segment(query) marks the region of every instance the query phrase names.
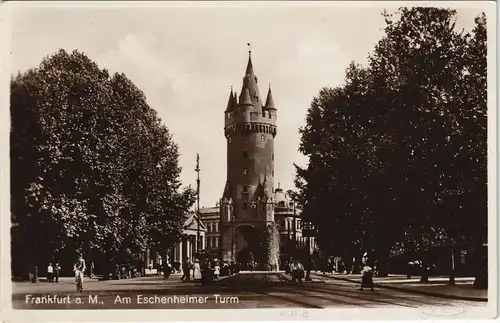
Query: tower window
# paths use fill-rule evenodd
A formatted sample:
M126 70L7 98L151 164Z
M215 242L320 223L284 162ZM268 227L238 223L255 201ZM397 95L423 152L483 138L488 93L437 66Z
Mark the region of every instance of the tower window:
M245 202L244 204L243 202L243 210L247 210L248 206L249 205Z
M248 172L246 168L244 169L243 170L243 175L247 175Z
M272 177L274 177L274 171L272 171Z
M243 152L243 157L246 158L248 158L248 152L246 151Z
M274 152L272 155L272 161L274 161Z
M265 136L263 135L261 135L261 142L264 142L265 140Z

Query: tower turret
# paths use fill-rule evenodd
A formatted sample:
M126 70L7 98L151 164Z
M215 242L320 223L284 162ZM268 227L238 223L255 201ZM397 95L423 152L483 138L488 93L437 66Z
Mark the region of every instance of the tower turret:
M250 93L248 89L246 88L245 87L242 91L240 99L240 105L243 106L253 106L253 103L250 97Z
M274 101L272 95L271 86L269 86L269 88L266 100L265 107L266 110L276 111L276 109L274 105Z
M228 101L227 107L225 112L232 112L237 105L234 104L233 90L231 86L231 89Z

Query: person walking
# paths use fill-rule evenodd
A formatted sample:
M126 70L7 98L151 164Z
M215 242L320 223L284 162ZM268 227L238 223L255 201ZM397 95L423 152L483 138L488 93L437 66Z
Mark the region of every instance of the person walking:
M53 282L54 280L54 266L53 268L52 263L49 263L48 267L47 268L47 281L49 282Z
M293 283L297 283L302 282L302 278L300 277L301 271L301 264L296 260L295 260L291 263L290 270L291 274ZM303 270L303 267L302 268Z
M301 284L303 279L304 279L304 271L305 273L304 267L301 262L296 261L297 280L299 284Z
M190 279L191 263L188 257L187 257L182 267L183 271L183 276L181 277L181 281L189 281Z
M88 278L90 279L94 278L94 274L95 266L93 261L92 261L90 266L89 267Z
M55 265L54 269L55 279L55 283L59 283L59 280L61 268L59 263L57 262Z
M171 274L172 272L172 267L168 258L164 261L163 276L165 281L166 280L167 280Z
M368 265L368 262L366 262L366 263L362 270L362 278L360 290L362 291L364 287L369 288L370 288L370 291L374 291L373 273L373 269Z
M216 258L214 265L214 278L217 279L218 279L218 278L220 274L220 267L219 263Z
M192 274L193 279L201 279L201 267L199 259L195 259L195 261L193 267L193 276Z

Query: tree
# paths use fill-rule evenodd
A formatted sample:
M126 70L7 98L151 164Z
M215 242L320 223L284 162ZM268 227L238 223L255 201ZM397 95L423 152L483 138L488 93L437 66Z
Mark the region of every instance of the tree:
M62 50L52 56L44 59L39 68L18 75L11 82L11 113L12 117L11 140L11 191L13 222L13 260L21 249L29 255L24 264L18 263L19 268L48 262L59 252L72 256L77 250L91 257L101 253L105 259L118 262L131 259L151 244L171 245L178 239L183 214L193 204L192 190L179 191L178 150L168 131L156 114L147 104L144 94L121 73L112 77L79 51L69 54Z
M480 18L473 37L455 29L453 18L456 13L452 10L432 8L402 8L393 15L383 13L386 21L385 34L369 57L369 65L365 68L352 63L346 71L346 84L336 89L322 89L317 97L312 101L304 127L300 131L302 136L299 150L310 158L308 168L297 167L296 185L300 192L299 197L304 213L319 229L319 245L329 254L335 253L351 260L352 256L366 251L377 260L379 268L383 268L393 246L402 242L407 249L416 248L423 262L422 280L426 280L426 255L429 248L444 241L457 241L460 235L478 236L469 230L471 209L480 210L483 215L475 227L485 229L485 209L477 205L485 205L485 149L486 138L485 97L486 75L480 67L485 65L485 28L481 29ZM476 192L476 199L465 214L460 198L472 196L472 191ZM472 146L474 136L480 138L478 148ZM475 60L480 60L473 74L471 62Z

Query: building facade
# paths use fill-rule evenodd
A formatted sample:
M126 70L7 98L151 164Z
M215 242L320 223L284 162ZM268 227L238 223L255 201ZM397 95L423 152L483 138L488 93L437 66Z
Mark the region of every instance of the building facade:
M200 220L196 214L192 213L185 215L182 239L173 247L168 252L168 261L172 264L184 262L188 257L192 261L196 258L197 254L196 244L198 237L198 233L199 231L200 238L201 250L205 249L206 245L206 238L207 228L205 224ZM163 264L165 255L153 248L149 248L143 253L141 257L147 268L150 264L152 268L158 268Z
M274 210L275 223L278 225L280 238L280 263L283 264L291 257L296 257L300 253L303 259L304 254L314 254L318 250L314 235L307 231L302 222L300 209L296 208L294 202L285 192L278 183L278 188L273 192ZM220 242L221 238L220 225L220 205L214 207L200 208L200 218L206 227L206 250L215 258L220 258L222 254L222 250Z

